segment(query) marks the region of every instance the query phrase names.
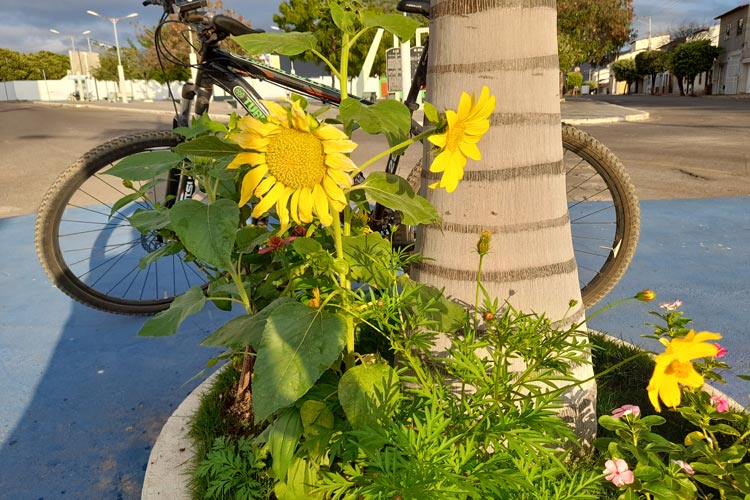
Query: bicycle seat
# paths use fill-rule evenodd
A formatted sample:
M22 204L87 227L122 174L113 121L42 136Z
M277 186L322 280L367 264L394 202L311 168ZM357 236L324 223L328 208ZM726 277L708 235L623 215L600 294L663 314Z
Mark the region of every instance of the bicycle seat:
M400 0L396 7L398 11L403 12L416 14L420 14L424 16L429 18L429 14L430 4L429 0Z
M237 20L227 16L221 15L215 15L213 18L212 23L218 32L229 35L237 36L246 34L263 33L265 30L251 28Z

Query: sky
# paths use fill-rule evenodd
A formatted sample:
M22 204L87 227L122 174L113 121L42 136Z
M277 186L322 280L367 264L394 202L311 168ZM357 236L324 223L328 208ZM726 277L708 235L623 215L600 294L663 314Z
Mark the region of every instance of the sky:
M117 28L120 46L126 46L128 38L133 40L138 25L145 26L155 26L161 13L160 8L155 6L143 7L141 0L0 0L0 47L27 53L43 50L65 54L71 47L71 35L77 49L85 50L88 38L80 33L90 29L89 38L114 45L114 30L111 22L86 14L87 9L111 18L122 17L134 12L139 14L137 18L118 21ZM648 36L648 21L650 16L652 35L664 33L672 29L692 22L709 25L715 23L714 18L746 2L748 0L634 0L636 19L633 26L643 38ZM224 5L252 22L254 27L268 30L273 24L272 17L278 10L279 0L224 0ZM49 29L55 29L63 35L52 34Z

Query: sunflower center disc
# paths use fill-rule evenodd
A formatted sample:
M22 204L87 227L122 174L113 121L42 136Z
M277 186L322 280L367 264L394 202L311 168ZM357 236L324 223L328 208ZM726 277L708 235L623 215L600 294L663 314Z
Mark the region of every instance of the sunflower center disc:
M267 148L266 155L267 162L270 173L282 184L295 189L304 188L310 188L321 183L326 173L325 159L321 140L309 133L291 129L287 129L272 138Z

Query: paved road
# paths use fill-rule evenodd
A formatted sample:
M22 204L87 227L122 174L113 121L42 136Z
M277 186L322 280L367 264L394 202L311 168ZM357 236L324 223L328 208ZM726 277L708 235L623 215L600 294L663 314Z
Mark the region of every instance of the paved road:
M631 176L641 200L657 199L726 197L750 195L750 99L731 99L719 97L698 98L663 96L639 96L604 96L596 100L643 110L650 114L650 120L586 126L581 127L602 141L622 160Z

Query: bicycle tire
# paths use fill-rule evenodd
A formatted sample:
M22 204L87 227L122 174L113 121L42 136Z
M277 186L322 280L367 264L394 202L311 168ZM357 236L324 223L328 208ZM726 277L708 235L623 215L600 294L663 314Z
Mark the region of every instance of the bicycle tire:
M112 203L128 192L122 185L122 180L105 174L104 170L125 158L141 152L174 148L182 139L170 131L147 131L113 139L87 152L60 175L43 197L35 226L35 240L37 255L48 277L58 288L75 300L92 308L112 313L132 315L150 315L168 308L174 298L196 284L205 285L205 275L196 272L196 264L182 263L181 253L150 264L142 271L137 267L140 258L164 243L151 235L147 237L131 226L127 218L135 209L149 206L143 201L134 201L112 213ZM162 270L157 265L165 259L171 260L172 271L162 265Z
M586 132L566 124L562 124L562 135L568 202L574 251L578 268L582 299L586 308L592 307L608 294L625 273L636 251L640 228L640 209L635 189L621 161L603 144ZM418 192L421 182L422 160L420 159L406 177L412 188ZM576 177L586 179L580 183Z

